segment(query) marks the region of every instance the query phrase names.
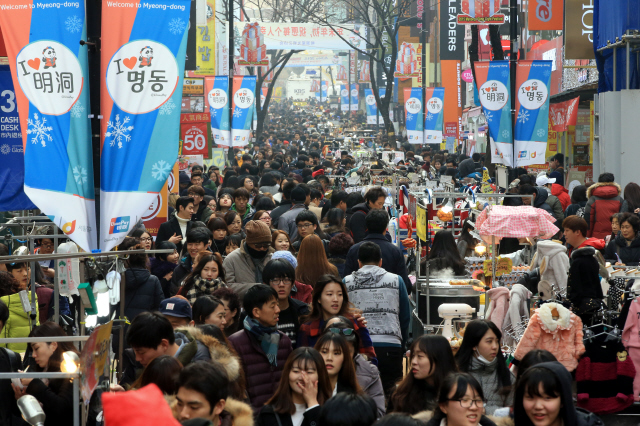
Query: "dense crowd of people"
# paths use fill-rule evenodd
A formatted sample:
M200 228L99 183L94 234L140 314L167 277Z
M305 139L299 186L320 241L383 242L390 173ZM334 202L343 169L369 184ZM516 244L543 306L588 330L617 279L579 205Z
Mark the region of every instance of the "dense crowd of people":
M125 314L128 319L121 379L103 398L105 425L122 424L122 413L168 424L161 416L171 416L186 425L342 426L397 425L492 425L496 424L585 426L603 424L595 415L575 407L572 395L572 375L548 350L532 350L521 359L515 372L510 371L501 349L502 331L492 322L481 318L470 322L455 356L448 339L436 335L410 336L410 297L414 290L402 249L388 240L389 213L388 192L376 185L364 192L347 192L327 176L352 173L357 162L350 150L343 150L320 129L323 120L285 104L275 108L275 117L249 151L232 150L232 164L226 168L194 166L180 175L178 192L170 196L170 219L160 226L155 241L143 226L135 228L117 249L121 251L141 248L170 250L171 254L130 254L126 262ZM569 252L592 246L616 265L637 265L640 260L640 186L631 182L622 190L610 172L599 175L597 183L575 187L570 197L564 186L563 156L551 158L552 173L534 176L521 169L508 191L523 196L505 199L507 205L529 204L554 216ZM52 315L52 264L12 264L0 265L0 324L4 337L63 336L66 331L49 320ZM72 424L72 388L67 380L22 380L22 386L2 384L0 402L2 425L18 421L14 399L26 394L36 396L47 416L45 426ZM471 179L480 180L484 161L480 154L464 155L426 148L403 144L404 159L391 166L402 172L425 171L432 179L450 175L462 187ZM63 351L77 351L71 344L55 343L11 344L0 352L0 370L7 371L30 367L35 371L59 371ZM477 244L466 223L457 242L450 231L436 233L426 262L433 273L446 268L463 273L465 259ZM38 313L34 319L23 311L18 292L31 286L31 274L35 274ZM502 240L500 252L515 252L519 241ZM38 240L40 254L52 253L53 240ZM578 307L588 290L567 296ZM391 149L387 140L377 134L372 143ZM68 301L61 297L61 312L68 314ZM148 407L134 413L136 400ZM23 361L13 353L28 351ZM0 244L0 256L9 252Z

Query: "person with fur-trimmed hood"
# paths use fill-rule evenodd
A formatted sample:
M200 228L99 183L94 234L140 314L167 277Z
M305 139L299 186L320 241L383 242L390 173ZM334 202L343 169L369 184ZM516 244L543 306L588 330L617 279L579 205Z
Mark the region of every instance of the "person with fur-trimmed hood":
M610 219L612 215L621 211L623 200L621 196L621 187L615 182L613 173L604 173L599 176L598 181L587 190L588 201L585 207L584 218L589 226L589 230L587 234L588 238L592 237L602 239L611 234L611 224Z
M197 362L186 367L180 372L178 392L172 405L173 416L184 425L195 426L254 426L252 408L248 404L229 398L228 390L230 381L223 366L217 362L207 363Z

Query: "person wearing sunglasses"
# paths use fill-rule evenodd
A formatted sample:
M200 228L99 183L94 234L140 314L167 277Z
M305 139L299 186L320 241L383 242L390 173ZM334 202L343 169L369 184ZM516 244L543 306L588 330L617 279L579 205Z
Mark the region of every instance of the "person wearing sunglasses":
M427 426L438 426L444 424L450 426L496 426L493 421L483 415L485 403L484 393L480 384L474 377L467 373L451 373L443 382L439 392L438 405L431 420L427 424Z
M309 305L299 300L296 300L291 297L291 293L295 280L295 270L291 263L287 260L282 258L273 259L265 266L262 274L263 278L263 283L275 289L278 294L278 302L280 309L279 321L277 326L278 330L290 338L293 348L296 348L297 336L300 325L300 317L305 316L309 314Z
M375 401L377 408L377 417L379 418L385 415L386 412L384 391L378 368L359 352L361 343L359 334L354 330L352 322L347 318L343 316L335 316L327 321L323 333L341 334L346 340L350 355L355 365L357 381L363 392Z
M271 237L271 232L267 224L258 220L250 220L245 227L246 238L241 244L239 248L228 254L223 263L227 283L238 295L241 301L247 290L254 285L263 283L263 271L265 266L270 260L275 250L271 247L272 242Z

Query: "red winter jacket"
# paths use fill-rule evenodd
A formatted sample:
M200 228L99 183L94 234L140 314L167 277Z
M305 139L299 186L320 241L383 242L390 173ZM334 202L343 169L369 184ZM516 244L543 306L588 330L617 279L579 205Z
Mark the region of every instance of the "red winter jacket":
M590 227L586 237L592 237L602 239L611 234L611 226L610 217L614 214L620 212L623 200L620 195L621 189L617 183L611 183L604 182L596 183L587 189L587 194L588 200L585 209L584 219Z
M562 209L564 212L571 203L571 198L569 195L568 190L563 186L556 183L552 184L551 193L558 198L562 206Z

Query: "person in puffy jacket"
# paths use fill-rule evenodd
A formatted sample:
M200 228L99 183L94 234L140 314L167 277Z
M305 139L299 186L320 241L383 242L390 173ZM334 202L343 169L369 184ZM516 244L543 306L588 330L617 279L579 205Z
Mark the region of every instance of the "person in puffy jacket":
M634 214L625 212L620 220L620 231L617 236L606 248L605 255L605 259L613 264L631 266L637 266L640 262L640 219Z
M621 187L615 182L613 173L603 173L598 177L598 182L590 187L587 192L588 201L585 207L584 218L589 225L589 229L587 237L604 238L611 233L611 228L610 217L614 214L620 212L623 201L621 195Z
M561 204L563 212L568 208L572 201L568 191L565 187L554 182L551 186L551 194L558 198Z
M514 411L514 425L532 426L540 423L538 418L542 412L545 416L545 425L561 424L565 426L599 426L605 424L595 414L575 407L572 394L572 376L563 365L558 362L545 362L529 368L519 378L515 392Z
M179 255L175 244L168 241L165 241L158 244L157 248L158 250L165 249L172 249L174 250L172 254L166 254L160 253L150 259L150 268L151 274L158 278L161 284L165 298L168 298L172 296L171 291L171 280L179 259Z
M6 272L0 272L0 300L5 303L9 310L10 315L3 328L1 336L4 338L9 338L28 337L31 330L31 325L39 325L39 312L37 299L36 295L36 315L32 322L29 313L24 312L20 297L19 292L27 289L27 280L19 281L10 273ZM27 348L27 343L13 343L9 344L1 344L0 346L4 347L16 352L25 352ZM26 268L28 264L21 264Z
M348 227L351 231L355 243L359 243L361 241L367 236L368 232L366 228L365 219L370 210L383 209L385 200L387 195L385 191L380 187L373 187L366 192L364 203L355 205L352 210L353 213L348 222Z
M125 272L125 316L131 320L141 312L158 310L161 301L165 298L160 281L156 276L153 276L147 267L148 258L146 254L130 254ZM120 244L119 250L129 250L140 249L143 247L133 238L127 237L124 242Z

